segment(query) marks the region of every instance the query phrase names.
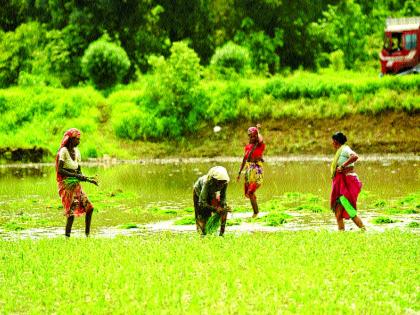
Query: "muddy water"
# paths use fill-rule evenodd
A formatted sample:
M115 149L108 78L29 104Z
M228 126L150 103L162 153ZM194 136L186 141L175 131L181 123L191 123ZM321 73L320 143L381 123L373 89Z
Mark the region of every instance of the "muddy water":
M167 230L184 232L195 230L194 226L181 226L173 224L177 217L177 211L192 207L192 185L197 178L206 173L211 166L222 165L228 169L231 179L228 190L228 202L234 208L250 209L248 202L243 196L243 181L235 182L240 160L233 158L221 159L160 160L146 161L103 161L99 163L86 163L82 168L86 175L97 175L100 179L100 187L84 184L84 189L98 211L94 214L93 231L95 235L111 236L157 230ZM12 235L36 237L40 236L51 237L62 234L62 228L64 221L56 187L53 164L30 164L28 165L4 165L0 167L0 232L4 238ZM404 227L410 222L420 222L419 214L395 215L396 223L378 226L370 223L379 214L372 210L366 210L373 201L380 200L390 204L395 200L420 191L420 156L362 156L356 170L364 186L359 205L360 215L372 230L381 230L392 227ZM329 178L329 165L331 157L280 157L274 157L266 159L264 184L257 193L260 204L279 198L290 192L315 195L321 199L321 205L327 208L331 182ZM257 222L243 222L239 225L227 227L229 231L266 231L308 229L335 229L335 224L331 213L305 213L285 210L294 218L280 227L267 227ZM3 226L11 222L29 222L28 227L17 231ZM80 235L83 227L83 219L76 219L75 235ZM133 222L140 228L134 229L122 229L117 226ZM250 214L233 212L231 217L239 219ZM170 214L163 217L156 214L166 210Z

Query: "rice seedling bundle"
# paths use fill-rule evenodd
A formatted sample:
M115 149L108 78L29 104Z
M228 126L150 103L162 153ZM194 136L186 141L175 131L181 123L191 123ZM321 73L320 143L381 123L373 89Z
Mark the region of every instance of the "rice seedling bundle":
M207 222L205 228L206 234L212 234L216 231L217 231L220 226L220 219L221 217L219 213L216 213L210 217Z
M64 179L63 182L67 190L68 189L74 189L77 184L81 182L80 181L78 178L74 177L68 177Z

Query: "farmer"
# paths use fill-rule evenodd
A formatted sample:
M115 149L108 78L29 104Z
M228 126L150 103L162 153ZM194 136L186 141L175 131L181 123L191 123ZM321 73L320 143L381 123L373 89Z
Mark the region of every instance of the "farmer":
M198 178L193 187L193 198L197 231L204 235L206 234L206 225L209 218L211 217L212 213L218 213L221 217L220 237L224 234L227 216L229 209L226 203L226 192L228 184L230 180L226 169L221 166L215 166L210 169L207 174Z
M331 209L335 212L338 228L341 231L345 229L344 220L342 220L351 218L356 225L363 230L367 230L361 220L357 215L357 199L361 190L362 184L354 170L354 164L358 159L358 155L346 144L347 140L346 136L341 132L335 132L332 137L332 146L336 149L336 153L331 165L332 190L330 200Z
M81 154L77 147L80 142L80 131L75 128L71 128L65 132L64 136L61 142L60 148L56 157L56 177L58 185L58 191L61 198L64 209L64 214L67 218L67 221L65 229L65 236L70 237L71 230L74 219L74 216L80 216L86 213L85 224L85 235L89 237L91 221L93 210L93 206L88 199L82 190L80 183L77 181L88 181L98 186L97 180L84 176L81 172L81 168L79 164L81 160ZM76 180L72 184L66 183L66 179L70 178L75 178Z
M245 166L245 185L244 183L245 196L250 199L253 211L253 218L257 217L259 212L256 195L255 194L256 190L260 187L263 181L263 154L265 149L265 145L262 137L259 132L260 125L257 125L257 127L250 127L248 130L249 144L246 145L244 149L245 153L237 176L237 181L239 181L242 171Z

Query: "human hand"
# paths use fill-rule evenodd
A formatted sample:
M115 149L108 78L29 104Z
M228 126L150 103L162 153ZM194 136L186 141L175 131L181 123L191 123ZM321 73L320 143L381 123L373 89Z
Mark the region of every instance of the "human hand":
M86 177L86 181L91 183L97 186L99 186L98 180L96 176L94 177Z
M97 180L95 179L88 179L87 181L97 186L99 186L99 184Z
M338 166L336 170L337 170L338 173L342 173L344 168L342 167L344 166Z
M87 179L87 177L81 174L76 174L75 177L80 181L86 181Z

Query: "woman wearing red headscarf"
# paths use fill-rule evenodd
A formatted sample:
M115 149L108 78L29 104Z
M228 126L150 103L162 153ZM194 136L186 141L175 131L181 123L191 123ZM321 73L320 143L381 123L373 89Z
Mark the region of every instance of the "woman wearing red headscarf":
M245 166L245 183L244 187L245 191L245 196L250 199L251 204L253 209L253 218L257 217L258 213L259 213L256 195L255 194L256 190L260 187L263 181L263 155L265 148L265 144L263 143L263 139L259 132L259 125L256 127L250 127L248 130L249 144L246 145L244 149L245 153L243 159L238 175L237 180L239 180L242 171Z
M80 216L86 213L85 224L85 233L87 237L90 232L91 221L93 210L93 206L88 199L82 190L80 183L74 183L71 185L65 184L65 179L71 177L78 179L80 181L87 181L96 185L98 184L96 180L85 176L81 173L81 168L79 162L81 162L81 157L80 152L77 147L80 142L80 131L75 128L73 128L66 131L63 138L58 152L56 158L56 177L58 185L58 191L61 198L64 209L64 213L67 218L65 233L66 237L70 237L71 230L74 219L74 216Z

